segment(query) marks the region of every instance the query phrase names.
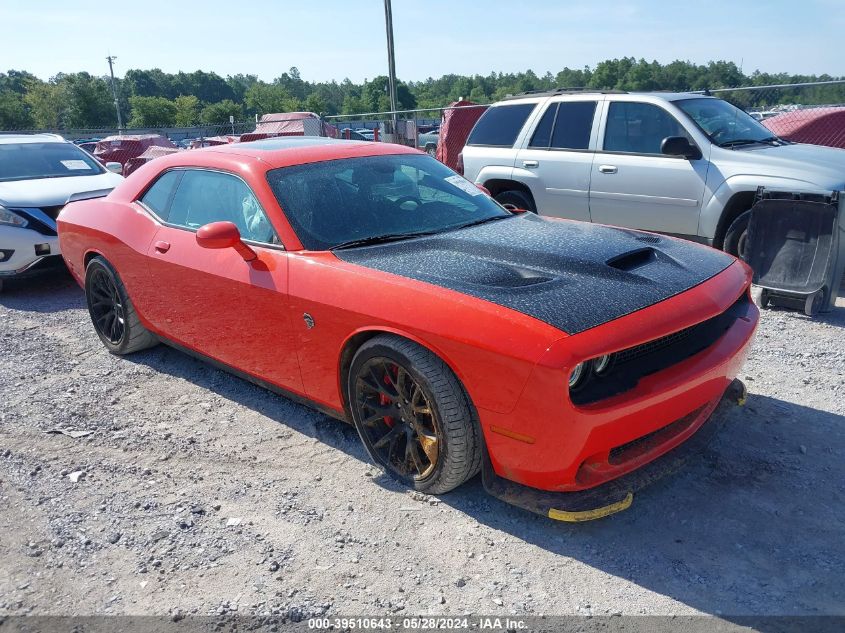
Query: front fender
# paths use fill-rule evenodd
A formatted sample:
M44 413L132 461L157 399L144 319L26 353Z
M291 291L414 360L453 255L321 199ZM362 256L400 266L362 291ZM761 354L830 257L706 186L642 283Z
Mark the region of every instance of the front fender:
M754 192L761 186L772 189L795 191L817 191L825 188L817 183L801 179L749 174L742 174L727 178L716 190L703 207L699 220L698 235L713 240L715 236L722 214L732 197L738 193L749 192Z

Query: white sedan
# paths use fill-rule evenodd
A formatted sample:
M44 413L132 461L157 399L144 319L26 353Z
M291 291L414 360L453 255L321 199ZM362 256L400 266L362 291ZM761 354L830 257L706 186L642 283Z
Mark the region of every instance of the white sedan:
M94 157L57 135L47 134L27 135L0 135L0 290L5 280L30 274L53 264L61 265L56 219L63 206L72 195L112 189L122 180L121 176L110 171L114 166L103 167Z

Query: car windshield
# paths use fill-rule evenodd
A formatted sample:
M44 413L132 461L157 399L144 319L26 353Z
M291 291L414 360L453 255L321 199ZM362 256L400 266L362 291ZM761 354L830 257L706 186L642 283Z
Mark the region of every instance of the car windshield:
M269 171L267 177L271 188L305 248L315 250L349 247L453 230L469 225L513 216L470 182L430 156L411 154L401 154L341 159L282 168Z
M721 99L705 98L693 98L674 102L683 112L687 114L710 139L714 143L722 146L726 146L756 143L765 143L778 140L772 132L744 111Z
M10 181L77 176L98 175L104 171L96 160L89 154L70 143L52 142L43 143L20 143L0 144L0 181Z

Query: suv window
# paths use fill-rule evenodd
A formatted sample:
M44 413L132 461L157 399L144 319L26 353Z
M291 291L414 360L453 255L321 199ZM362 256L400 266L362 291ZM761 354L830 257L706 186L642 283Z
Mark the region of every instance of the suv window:
M558 149L584 150L589 148L589 143L597 101L576 101L574 102L562 102L551 104L542 117L530 141L529 147L543 149L553 148Z
M551 148L582 150L588 148L597 102L593 101L560 102L551 142Z
M552 103L546 110L535 130L528 147L535 148L546 149L550 146L551 135L558 107L558 103Z
M169 208L171 199L176 185L181 177L182 171L169 171L162 174L140 199L140 201L164 222L168 221Z
M490 107L478 121L472 131L467 142L468 145L473 145L507 147L512 147L520 131L529 115L535 108L535 104L515 104L510 105Z
M609 107L603 146L605 151L611 151L644 154L661 154L660 146L664 138L672 136L683 136L689 138L687 132L674 117L661 108L652 104L632 102L611 102Z
M243 239L272 244L281 244L268 219L250 188L239 178L232 175L206 170L182 170L182 176L170 205L168 223L191 229L196 229L211 222L224 221L233 222L238 228Z

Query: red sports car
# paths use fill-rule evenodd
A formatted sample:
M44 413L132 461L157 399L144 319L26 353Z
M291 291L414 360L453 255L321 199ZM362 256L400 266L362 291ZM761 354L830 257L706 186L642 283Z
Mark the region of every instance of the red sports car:
M759 315L749 298L750 268L725 253L669 237L585 223L552 219L501 207L477 187L424 153L397 145L312 138L289 138L215 147L165 156L145 165L106 196L68 203L58 218L62 254L85 292L94 328L111 353L127 354L164 342L355 425L373 461L414 488L432 494L446 493L481 471L486 489L496 496L552 518L575 521L606 515L630 506L633 491L696 450L723 416L717 405L741 394L734 378L745 359Z

